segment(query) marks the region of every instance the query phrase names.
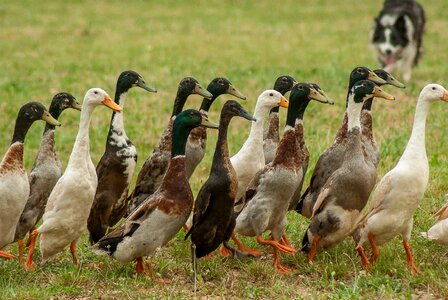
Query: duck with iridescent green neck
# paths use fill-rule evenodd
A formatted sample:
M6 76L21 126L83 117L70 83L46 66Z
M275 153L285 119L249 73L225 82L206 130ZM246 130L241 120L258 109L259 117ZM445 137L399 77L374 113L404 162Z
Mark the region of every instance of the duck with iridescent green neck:
M30 189L30 194L23 210L16 228L14 241L17 241L19 246L19 260L23 261L23 240L26 234L34 229L44 213L48 198L55 184L62 175L62 165L56 152L55 143L55 126L47 123L45 127L38 152L32 169L29 175ZM54 96L49 109L50 114L57 120L63 111L70 108L81 110L81 104L70 94L62 91Z
M310 183L308 187L301 197L295 209L297 212L310 219L312 213L312 209L320 193L323 186L334 171L339 168L343 161L347 144L347 130L348 120L347 116L348 98L349 93L354 84L358 81L367 79L377 84L383 84L386 82L372 71L365 67L356 67L350 74L347 97L346 100L346 109L344 113L343 123L339 129L333 143L319 158L314 168Z
M24 143L26 134L33 123L38 120L45 120L49 125L60 126L59 122L51 116L51 115L41 103L35 102L31 102L22 106L16 119L12 141L5 155L0 163L0 249L3 248L14 241L15 234L18 221L25 206L30 193L30 185L26 171L23 164ZM12 255L3 251L0 251L0 258L9 259L13 259Z
M200 126L192 130L189 136L186 149L186 155L187 159L186 164L186 169L187 177L190 178L196 168L202 160L205 154L207 136L207 132L205 127ZM204 98L199 111L208 117L208 112L211 106L218 97L225 94L232 95L240 99L245 100L246 98L240 91L239 92L227 78L219 77L212 80L206 90L212 94L212 99Z
M136 209L147 197L155 192L160 185L167 169L170 158L171 149L172 127L174 121L177 115L181 113L188 97L193 94L197 94L210 99L214 96L200 85L198 81L191 77L187 77L182 79L179 85L170 120L159 141L158 145L150 156L144 163L138 175L134 190L129 197L131 206L128 213L130 213Z
M145 270L143 263L143 257L153 255L158 248L162 247L172 239L185 223L191 211L193 203L193 197L185 170L185 164L186 160L185 149L189 133L194 128L198 126L206 126L210 128L219 128L199 112L191 109L178 114L173 122L171 140L172 145L170 158L167 170L158 189L143 202L123 223L101 239L95 247L101 251L105 252L120 262L127 262L136 261L136 270L138 274L144 273L151 274L151 267Z
M125 132L123 116L123 112L113 112L112 115L109 132L107 138L105 151L98 164L96 170L98 177L98 185L93 203L88 220L89 239L92 244L96 242L105 235L107 230L112 227L121 219L128 209L128 192L136 164L137 160L137 152L134 145ZM155 88L147 84L143 78L135 71L125 71L120 74L117 81L114 101L123 108L129 90L134 87L139 87L149 92L158 92Z
M263 147L265 158L265 164L269 163L274 159L277 149L279 141L279 115L278 117L279 109L279 105L271 109L268 120L268 124L266 127L264 132ZM288 75L284 75L277 78L273 89L281 93L283 96L292 89L293 86L297 83L295 79Z

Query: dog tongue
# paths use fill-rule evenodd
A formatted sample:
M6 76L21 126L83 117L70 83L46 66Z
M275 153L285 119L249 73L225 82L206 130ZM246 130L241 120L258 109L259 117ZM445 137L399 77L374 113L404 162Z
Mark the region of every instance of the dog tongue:
M384 63L387 65L389 65L395 62L395 59L393 55L389 55L385 57Z

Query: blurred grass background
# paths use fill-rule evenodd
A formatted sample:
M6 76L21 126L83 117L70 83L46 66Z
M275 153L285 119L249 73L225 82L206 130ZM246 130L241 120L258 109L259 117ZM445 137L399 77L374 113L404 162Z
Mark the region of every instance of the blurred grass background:
M305 135L311 158L307 180L318 157L331 144L342 119L349 72L356 66L379 67L368 48L368 36L373 20L381 8L383 1L330 1L319 0L297 1L87 1L26 1L0 2L0 151L5 154L11 138L18 109L27 101L40 101L48 106L54 93L68 91L82 101L85 91L92 87L102 87L113 96L117 77L121 71L132 68L160 91L155 95L136 89L131 90L124 109L126 132L137 147L139 158L136 174L155 146L169 118L178 83L184 76L193 76L205 86L216 76L225 76L249 98L242 105L252 112L259 92L271 87L279 75L290 74L300 81L317 82L337 103L333 107L311 103L305 115ZM79 242L82 269L74 269L67 251L55 261L32 273L26 273L17 262L0 262L0 293L3 299L60 298L181 298L207 295L228 298L410 298L417 297L448 298L447 250L418 237L434 223L430 216L444 203L444 195L448 189L447 141L446 136L448 123L445 103L434 103L427 124L427 150L430 163L430 184L415 219L411 244L422 275L408 275L401 243L398 238L381 249L378 263L369 274L365 273L351 241L318 255L316 267L309 267L303 254L282 257L286 266L299 270L296 274L285 276L275 274L271 264L271 251L260 259L238 261L231 259L200 260L199 267L203 277L196 292L190 278L189 243L183 241L183 232L155 257L155 269L161 276L173 279L170 285L158 285L146 277L135 278L133 264L122 265L113 260L93 254L85 237ZM392 103L377 101L374 105L374 134L381 148L379 178L395 165L406 145L411 130L416 100L422 87L431 81L447 85L448 66L447 60L448 20L445 0L422 1L427 15L424 56L405 90L385 88L399 100ZM61 161L66 165L78 127L79 113L68 109L60 118L63 126L57 129L56 141ZM94 112L91 130L91 153L95 166L103 152L111 112L103 107ZM217 133L209 130L206 157L192 177L191 184L195 195L208 176ZM229 130L229 149L233 154L241 147L249 131L250 122L234 119ZM25 161L28 171L32 166L44 126L41 121L31 127L26 140ZM298 248L308 222L292 212L287 230L294 245ZM220 106L231 97L223 96L211 108L210 119L218 122ZM199 108L202 98L192 95L184 108ZM253 239L244 239L249 245L257 246ZM285 122L285 110L280 116Z

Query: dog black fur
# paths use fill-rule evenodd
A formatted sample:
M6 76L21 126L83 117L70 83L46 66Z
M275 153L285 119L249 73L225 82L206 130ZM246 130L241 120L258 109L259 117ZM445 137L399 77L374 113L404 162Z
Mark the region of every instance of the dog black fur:
M378 60L386 71L391 72L396 70L402 73L405 81L410 80L412 68L417 65L421 57L423 51L422 44L425 22L425 14L421 5L414 0L386 0L383 7L379 15L375 20L371 35L371 47Z

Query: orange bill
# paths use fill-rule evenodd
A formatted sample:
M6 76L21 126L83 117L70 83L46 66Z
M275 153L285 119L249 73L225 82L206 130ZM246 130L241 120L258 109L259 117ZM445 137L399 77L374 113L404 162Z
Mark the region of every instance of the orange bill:
M448 91L445 90L445 91L442 97L441 98L442 101L448 102Z
M287 99L283 96L282 96L280 101L279 106L286 108L288 108L289 103Z
M117 104L107 95L103 98L102 104L116 112L121 112L122 108Z

